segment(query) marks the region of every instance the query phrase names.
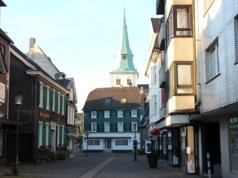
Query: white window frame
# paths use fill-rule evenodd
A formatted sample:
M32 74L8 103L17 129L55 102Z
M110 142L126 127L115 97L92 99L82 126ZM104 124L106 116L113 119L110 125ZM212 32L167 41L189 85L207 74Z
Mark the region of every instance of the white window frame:
M110 118L110 111L106 110L108 111L104 111L104 118Z
M104 132L110 132L110 122L104 122Z
M119 118L123 118L124 114L123 116L123 110L118 110L117 113L117 117Z
M65 97L66 96L62 95L62 109L61 114L64 115L65 106L64 101L65 103Z
M138 111L136 110L131 110L131 117L133 118L137 117L138 113Z
M54 113L55 109L55 89L53 89L52 92L52 110Z
M45 145L48 146L49 144L49 123L47 123L49 122L45 123Z
M62 125L61 128L61 144L64 145L64 125Z
M61 141L60 143L60 126L58 125L56 126L57 130L57 145L60 145Z
M92 118L96 119L97 117L97 111L91 111L91 118Z
M49 110L50 100L50 87L48 86L46 86L46 109Z
M59 91L58 94L58 104L57 113L60 113L60 97L61 95Z
M38 144L38 148L40 148L41 147L43 143L43 138L42 140L43 136L43 122L42 121L38 121L38 130L39 128L38 135L39 133L38 137L38 141L39 139Z
M95 132L93 133L97 132L97 122L91 122L91 132Z
M124 123L122 122L118 122L117 124L117 128L118 132L123 132L124 130Z
M39 94L39 107L42 108L43 108L43 85L44 85L41 81L40 84L39 91L40 89Z
M234 33L235 47L235 64L238 64L238 13L234 19Z
M131 131L136 132L138 131L138 123L136 122L132 122L131 125Z
M207 48L206 53L206 80L209 81L216 77L219 73L219 59L218 50L219 52L218 45L218 39L217 39ZM214 60L212 57L214 53Z

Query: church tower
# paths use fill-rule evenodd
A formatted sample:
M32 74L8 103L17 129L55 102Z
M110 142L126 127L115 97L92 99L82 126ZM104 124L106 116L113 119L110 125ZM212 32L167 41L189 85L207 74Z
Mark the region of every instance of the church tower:
M123 27L122 31L120 44L118 52L116 56L119 63L117 67L116 65L116 68L110 72L110 79L111 87L120 87L137 86L137 81L139 74L135 68L134 64L133 63L133 55L130 48L128 35L126 21L125 13L125 9L124 8L123 19Z

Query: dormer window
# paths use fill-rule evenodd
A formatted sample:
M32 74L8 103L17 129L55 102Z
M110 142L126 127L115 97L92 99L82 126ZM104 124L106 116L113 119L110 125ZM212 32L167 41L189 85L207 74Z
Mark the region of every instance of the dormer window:
M121 98L121 104L125 104L127 102L127 98Z
M110 97L111 98L106 98L105 103L107 105L109 105L111 102L112 98Z

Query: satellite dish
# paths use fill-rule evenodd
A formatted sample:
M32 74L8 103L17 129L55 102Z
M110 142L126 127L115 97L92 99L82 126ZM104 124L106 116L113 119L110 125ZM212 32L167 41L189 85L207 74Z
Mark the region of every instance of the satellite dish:
M56 80L57 78L57 81L60 77L60 74L58 73L57 72L54 76Z

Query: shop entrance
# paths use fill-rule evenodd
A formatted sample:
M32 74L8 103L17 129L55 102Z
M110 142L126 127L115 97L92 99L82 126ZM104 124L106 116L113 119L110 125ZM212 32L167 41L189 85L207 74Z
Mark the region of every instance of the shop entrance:
M220 128L219 123L206 123L202 129L202 147L203 153L202 151L203 165L203 173L206 174L208 173L207 162L207 153L211 154L210 155L211 169L211 173L215 175L221 175L221 159L220 140Z

